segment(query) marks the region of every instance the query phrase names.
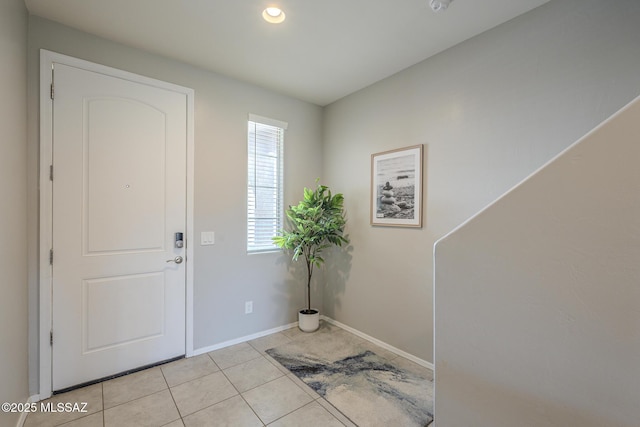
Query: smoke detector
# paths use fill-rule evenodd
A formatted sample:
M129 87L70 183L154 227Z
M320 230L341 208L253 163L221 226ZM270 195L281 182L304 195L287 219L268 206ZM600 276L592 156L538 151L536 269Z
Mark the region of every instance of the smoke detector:
M440 12L446 10L447 8L453 0L430 0L430 6L434 12Z

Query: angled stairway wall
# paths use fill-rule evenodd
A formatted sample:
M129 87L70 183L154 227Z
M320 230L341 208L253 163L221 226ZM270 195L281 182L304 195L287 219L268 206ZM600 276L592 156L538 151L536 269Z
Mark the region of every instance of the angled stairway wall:
M640 101L639 97L487 208L435 244L435 359L436 383L435 412L438 427L472 426L477 427L545 426L616 427L637 426L640 419L640 199Z

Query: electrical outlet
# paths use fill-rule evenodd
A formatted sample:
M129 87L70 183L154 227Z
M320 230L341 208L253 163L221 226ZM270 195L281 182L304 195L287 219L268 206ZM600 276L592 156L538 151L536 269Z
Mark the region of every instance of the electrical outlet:
M245 304L245 314L251 314L253 311L253 302L251 301L246 301Z

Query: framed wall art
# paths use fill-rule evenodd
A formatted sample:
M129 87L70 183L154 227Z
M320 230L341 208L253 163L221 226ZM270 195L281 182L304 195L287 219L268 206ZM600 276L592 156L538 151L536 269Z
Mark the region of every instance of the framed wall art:
M372 154L371 159L371 225L383 226L422 227L422 172L423 144L384 152Z

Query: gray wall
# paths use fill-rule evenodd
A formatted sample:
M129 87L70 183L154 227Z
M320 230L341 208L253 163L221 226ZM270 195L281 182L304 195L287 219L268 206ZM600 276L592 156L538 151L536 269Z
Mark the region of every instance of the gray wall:
M337 320L428 361L433 361L432 247L435 241L508 190L523 178L586 133L640 93L640 1L554 0L528 13L326 107L324 129L324 175L328 183L345 194L351 249L328 274L324 303L325 313ZM414 144L425 144L424 225L420 230L369 226L370 178L370 154ZM495 304L500 305L500 295L495 295Z
M22 0L0 1L0 55L2 62L0 69L0 154L0 261L0 402L26 403L28 397L27 348L27 251L26 240L27 188L27 151L26 147L27 131L26 123L27 119L26 95L27 91L26 71L27 29L27 11ZM15 425L19 414L0 412L0 425Z
M285 137L285 204L295 204L302 194L302 185L312 186L321 172L321 155L321 108L247 84L136 49L127 47L36 17L31 16L29 33L29 152L30 248L37 248L38 86L39 49L46 49L195 89L195 222L194 345L196 349L210 346L296 321L297 310L303 306L305 289L301 277L288 270L288 258L280 253L246 255L246 145L248 112L289 122L289 127ZM30 299L32 335L37 335L37 274L36 251L32 250L30 258ZM31 390L37 389L37 336L31 336ZM216 243L212 246L199 246L200 231L215 231ZM244 303L253 300L254 313L250 315L244 315ZM321 293L316 291L315 302L321 306ZM300 161L303 157L311 161Z
M298 201L302 185L312 186L316 176L345 195L349 219L348 229L352 242L325 272L329 284L324 291L324 312L339 321L426 360L433 361L432 245L435 241L490 202L640 93L640 3L635 1L556 0L327 107L323 112L320 108L170 60L103 40L33 16L30 20L29 59L29 283L31 367L37 367L37 342L34 329L37 325L37 98L38 48L44 48L196 89L196 231L216 231L216 246L196 248L195 347L208 346L293 321L304 294L295 273L288 272L285 256L244 254L244 150L246 113L250 112L290 122L287 138L286 204ZM370 153L417 144L425 144L425 224L422 229L374 228L369 225ZM246 299L254 300L254 314L246 317L242 310ZM32 376L31 391L38 390Z
M436 415L439 427L469 426L482 427L536 426L636 427L640 419L640 367L640 167L640 97L631 105L463 226L438 242L435 249L436 353Z

